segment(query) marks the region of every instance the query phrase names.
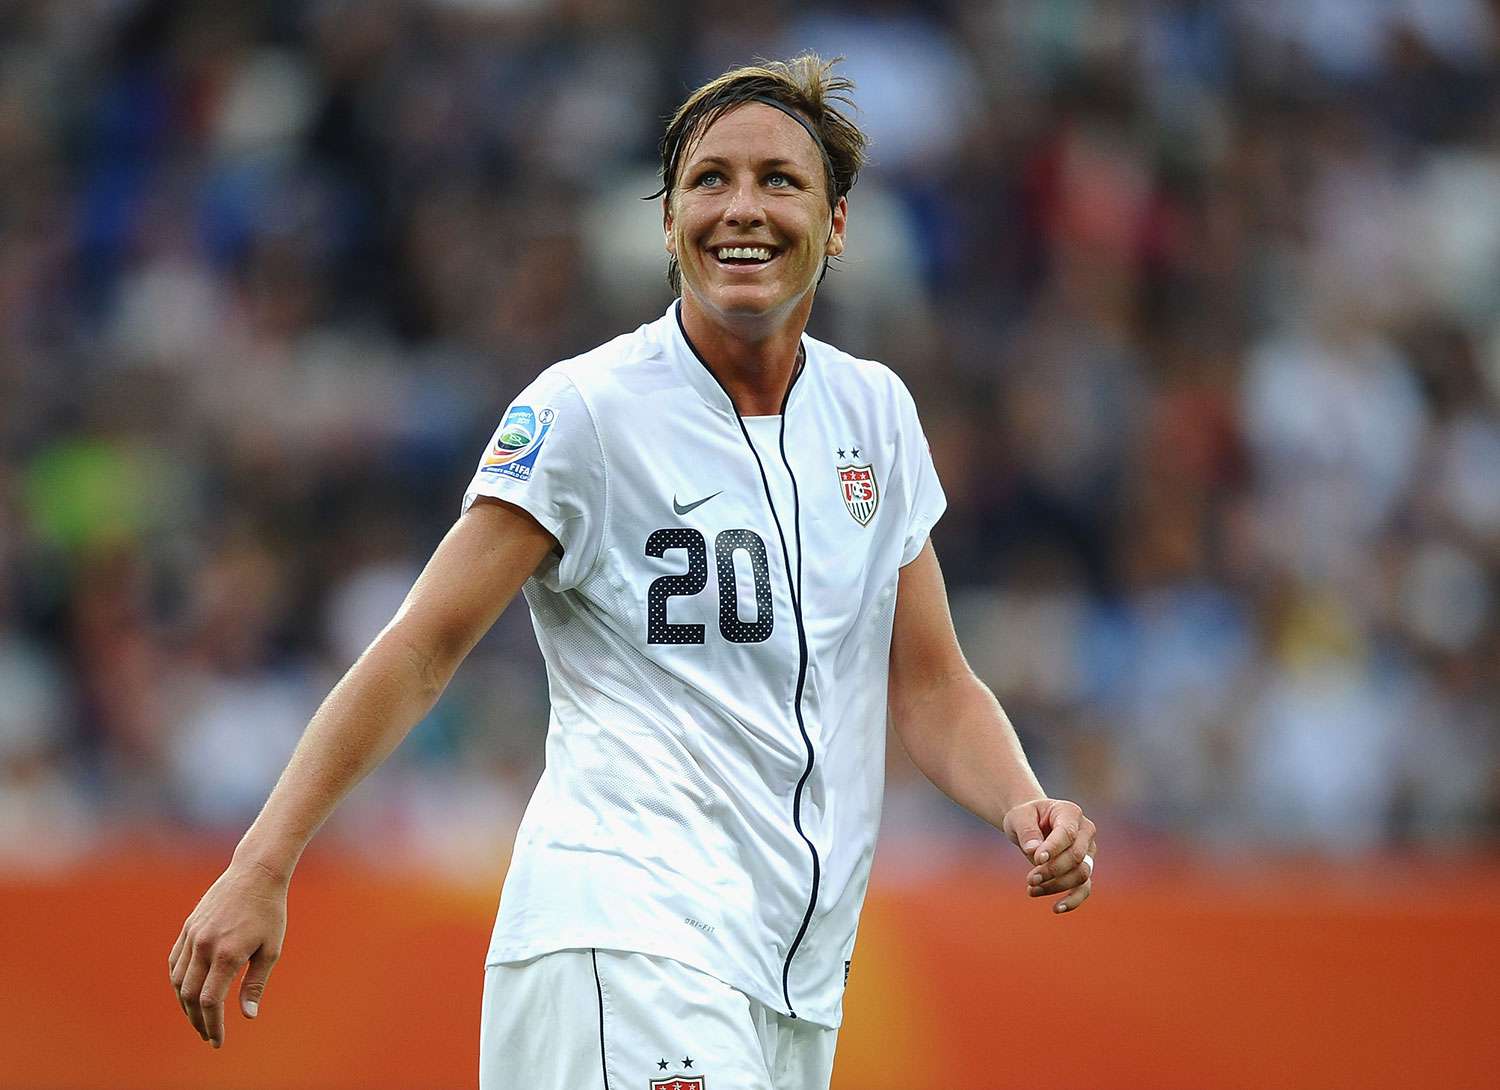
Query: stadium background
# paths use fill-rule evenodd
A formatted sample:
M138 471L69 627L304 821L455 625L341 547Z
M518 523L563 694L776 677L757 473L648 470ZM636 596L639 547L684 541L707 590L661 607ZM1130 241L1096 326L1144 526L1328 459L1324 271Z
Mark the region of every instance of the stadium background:
M314 705L390 613L446 526L499 411L536 370L658 314L666 304L652 153L661 118L693 83L754 55L846 55L874 159L851 197L850 252L822 289L811 332L893 365L914 391L952 507L935 532L965 649L1016 720L1044 784L1086 804L1104 830L1100 893L1076 919L1055 920L1020 894L1023 870L1010 849L937 796L894 748L881 856L854 970L836 1087L1483 1087L1500 1080L1500 863L1500 5L1490 0L1052 0L711 5L612 0L14 0L0 7L0 1087L10 1090L243 1087L451 1088L472 1085L482 952L512 829L538 771L547 695L524 610L512 609L474 654L435 713L322 833L293 886L289 940L257 1026L232 1017L225 1051L212 1054L182 1022L164 968L177 927L262 801Z

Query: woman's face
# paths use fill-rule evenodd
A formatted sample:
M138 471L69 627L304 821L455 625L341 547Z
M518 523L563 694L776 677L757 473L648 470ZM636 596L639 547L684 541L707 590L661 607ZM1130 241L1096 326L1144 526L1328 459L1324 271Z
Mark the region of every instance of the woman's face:
M816 285L825 258L843 252L846 203L842 197L830 211L822 154L802 126L776 108L749 102L723 115L689 148L663 213L667 251L679 260L684 298L727 327L785 321Z

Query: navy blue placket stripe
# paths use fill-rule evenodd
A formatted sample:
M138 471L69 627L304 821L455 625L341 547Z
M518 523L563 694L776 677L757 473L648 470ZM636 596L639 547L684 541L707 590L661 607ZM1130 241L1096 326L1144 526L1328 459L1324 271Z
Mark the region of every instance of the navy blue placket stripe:
M796 1018L789 992L789 974L793 957L805 937L815 910L820 882L820 859L815 846L803 829L801 819L801 804L804 788L815 765L815 751L803 719L802 704L808 661L808 649L801 607L802 546L800 539L800 499L796 479L785 449L786 403L784 399L782 407L779 445L782 460L792 485L794 506L793 523L797 551L795 615L799 641L799 668L794 707L799 728L807 753L807 763L794 795L794 826L808 847L812 859L813 877L809 902L800 927L788 951L783 968L783 990L790 1018Z
M797 1018L789 990L789 975L793 958L805 936L816 906L821 872L820 858L816 847L803 829L801 818L802 794L815 764L815 751L805 724L802 708L809 654L801 602L800 501L795 475L785 453L786 413L792 391L805 369L805 352L789 383L780 408L780 452L792 486L794 504L793 519L798 555L794 573L786 536L775 505L764 465L733 399L696 348L683 325L680 299L674 311L684 340L695 357L723 391L760 473L767 503L777 530L788 578L798 639L798 670L794 701L794 712L807 754L807 762L794 794L793 819L795 829L809 850L812 866L812 879L808 905L797 933L788 948L783 967L783 993L789 1019Z
M590 949L591 959L596 987L599 1015L599 1029L601 1056L601 1067L604 1090L609 1090L609 1085L605 1044L604 1006L602 995L602 988L597 965L597 951L594 947Z

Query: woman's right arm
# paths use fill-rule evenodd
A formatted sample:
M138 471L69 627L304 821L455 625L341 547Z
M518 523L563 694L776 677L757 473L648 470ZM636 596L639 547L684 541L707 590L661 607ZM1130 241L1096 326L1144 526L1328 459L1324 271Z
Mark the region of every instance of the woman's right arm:
M391 753L437 701L461 662L557 543L530 515L509 504L481 499L447 533L396 615L328 696L310 722L266 804L237 847L230 864L185 921L169 957L169 974L185 1014L203 1038L219 1048L224 1038L223 1006L232 980L247 960L250 964L240 991L242 1013L255 1018L269 972L278 957L285 928L286 893L293 870L308 842L348 792Z

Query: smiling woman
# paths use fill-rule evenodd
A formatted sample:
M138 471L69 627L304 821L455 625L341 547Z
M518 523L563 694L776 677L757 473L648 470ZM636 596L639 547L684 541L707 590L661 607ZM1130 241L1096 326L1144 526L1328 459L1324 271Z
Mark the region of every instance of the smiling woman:
M724 113L690 143L678 183L664 200L665 245L680 273L683 324L697 345L715 355L728 337L749 344L762 343L781 331L792 356L812 305L814 290L826 261L844 252L847 198L830 199L818 150L805 128L782 110L752 101Z
M733 70L689 97L663 139L663 236L680 298L658 320L543 372L508 407L466 490L460 516L396 616L321 707L261 815L180 933L168 967L185 1014L207 1040L223 1043L223 1000L235 971L249 958L241 1008L253 1018L286 926L286 889L302 848L338 802L430 708L467 653L524 583L553 701L544 773L519 831L487 960L480 1051L481 1090L660 1084L826 1090L879 819L888 717L919 767L955 799L1004 832L1029 860L1028 895L1057 897L1054 913L1074 910L1091 894L1095 828L1076 804L1044 796L999 705L963 662L928 533L946 505L910 393L891 370L804 335L822 271L845 247L849 192L863 159L864 137L833 105L850 87L816 56Z
M832 74L833 64L806 53L790 61L734 69L696 91L674 115L661 142L663 219L669 283L681 296L679 318L686 334L736 405L751 416L776 415L802 357L800 338L827 263L844 252L849 192L864 161L865 135L837 108L850 106L851 83Z
M814 173L822 175L821 192L831 213L852 188L865 161L866 135L838 108L853 109L851 80L832 74L835 61L825 62L810 52L787 61L735 68L701 87L686 100L671 119L660 143L663 188L654 195L662 197L669 212L674 194L682 178L684 157L690 152L702 153L696 142L726 113L753 102L780 111L804 130L814 149ZM674 254L668 265L668 282L674 292L681 292L678 262Z

